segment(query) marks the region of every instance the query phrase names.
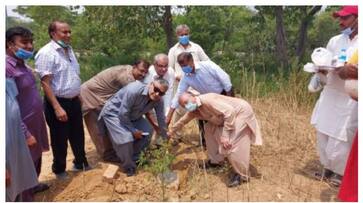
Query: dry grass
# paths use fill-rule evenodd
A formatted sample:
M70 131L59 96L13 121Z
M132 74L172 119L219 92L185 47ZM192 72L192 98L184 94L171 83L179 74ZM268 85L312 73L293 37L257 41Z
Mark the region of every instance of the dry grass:
M310 175L313 171L321 169L319 163L315 146L316 141L315 132L310 123L310 118L314 101L314 96L308 94L306 90L307 76L302 76L297 73L292 73L288 80L281 80L275 92L264 96L256 93L266 88L253 77L243 79L246 84L244 99L251 103L257 116L262 130L263 146L252 146L251 151L251 163L262 176L258 178L252 177L251 182L232 189L225 187L228 177L229 165L219 170L204 171L198 167L202 160L207 158L205 152L191 143L199 141L196 123L192 122L183 129L184 142L173 149L176 159L173 164L173 170L177 171L181 178L180 188L176 191L168 189L166 195L169 201L335 201L337 189L329 187L326 183L312 179ZM107 165L99 161L94 148L87 134L86 139L86 147L87 155L95 169L81 174L73 174L71 179L65 182L57 182L51 172L51 153L46 153L43 159L43 171L40 179L52 183L51 191L38 194L36 200L41 201L160 201L161 191L159 184L153 179L151 174L141 170L136 177L128 178L122 173L113 185L102 182L102 174ZM123 194L115 192L115 187L120 184L126 186L127 192ZM73 157L68 157L69 167Z

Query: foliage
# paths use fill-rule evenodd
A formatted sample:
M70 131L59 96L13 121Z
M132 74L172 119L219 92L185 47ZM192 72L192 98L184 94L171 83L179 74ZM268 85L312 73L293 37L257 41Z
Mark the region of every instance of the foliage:
M283 25L286 32L287 53L289 64L288 68L281 67L280 62L276 55L276 22L274 6L257 6L253 9L243 6L173 6L172 19L173 28L182 23L187 24L191 30L191 40L201 45L209 57L230 74L233 85L238 93L246 97L262 97L281 92L284 88L282 84L297 85L295 90L301 93L292 92L293 88L284 89L290 93L291 98L302 97L298 100L314 101L316 97L308 94L306 88L309 74L301 73L301 67L310 60L310 55L314 48L325 46L330 38L338 33L339 27L331 16L331 12L338 8L327 6L324 11L320 11L309 19L307 29L307 37L304 52L300 61L297 60L296 51L298 43L300 25L313 6L283 6ZM72 45L78 57L81 67L81 79L85 81L102 70L117 64L130 64L140 57L151 61L154 55L161 52L168 53L166 38L171 38L163 27L165 6L83 6L84 11L79 13L79 7L65 6L18 6L16 12L32 19L32 22L25 22L8 17L7 26L24 25L33 30L35 38L35 48L39 49L50 40L47 31L48 24L55 18L68 21L72 28Z
M172 163L175 158L175 155L171 154L169 150L171 148L171 144L168 144L168 142L164 141L160 147L159 145L159 148L153 150L143 151L140 156L138 163L138 167L143 167L146 171L150 172L156 177L160 177L161 182L162 194L162 201L166 201L165 198L165 190L164 175L171 170L170 169Z

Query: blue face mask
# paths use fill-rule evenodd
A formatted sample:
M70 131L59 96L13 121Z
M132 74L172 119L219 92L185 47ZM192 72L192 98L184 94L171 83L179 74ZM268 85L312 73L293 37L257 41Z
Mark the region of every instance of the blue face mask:
M354 30L349 27L341 31L342 34L348 36L350 36L353 32Z
M192 102L189 100L187 104L185 105L185 109L189 112L195 111L197 108L197 104Z
M27 51L21 48L17 48L19 49L15 52L15 56L20 59L26 60L32 57L34 53L34 51Z
M179 43L183 45L187 45L189 42L189 35L182 35L184 36L180 36L179 39Z
M192 73L193 69L191 66L187 65L188 66L183 66L181 67L183 72L187 74Z
M67 44L62 40L58 40L57 43L63 48L68 48L69 46L69 44Z

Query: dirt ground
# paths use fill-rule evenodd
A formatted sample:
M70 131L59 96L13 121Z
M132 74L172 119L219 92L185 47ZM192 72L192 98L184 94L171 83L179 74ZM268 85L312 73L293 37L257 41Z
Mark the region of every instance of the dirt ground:
M224 168L205 171L197 167L202 160L207 158L205 152L193 143L199 140L196 126L193 122L183 129L184 137L184 142L173 148L176 158L171 168L180 176L180 184L179 189L167 189L165 197L167 201L308 201L339 201L335 198L339 189L330 187L327 183L313 179L311 175L315 170L321 170L315 146L316 139L313 127L309 123L312 109L289 109L279 104L276 99L250 101L254 109L262 129L264 142L262 146L253 146L251 152L251 163L255 169L251 170L253 176L250 182L234 188L226 188L229 170L228 163ZM50 190L37 194L36 201L163 201L161 185L150 173L140 169L135 177L128 177L120 171L112 184L103 181L102 175L108 164L101 162L86 130L86 152L90 163L94 169L89 171L76 173L69 172L70 178L62 181L56 180L51 171L52 157L51 152L44 153L42 172L39 180L51 184ZM72 165L73 154L69 148L67 167L69 169Z

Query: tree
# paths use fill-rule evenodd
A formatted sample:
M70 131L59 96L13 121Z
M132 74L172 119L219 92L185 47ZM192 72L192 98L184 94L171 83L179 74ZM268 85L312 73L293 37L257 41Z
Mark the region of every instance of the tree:
M298 57L298 61L301 62L303 58L305 51L306 47L307 35L308 31L308 27L311 23L314 18L315 14L321 10L322 6L313 6L311 10L307 13L308 6L303 6L303 7L299 7L303 10L304 15L301 21L299 31L299 36L297 42L296 56Z
M281 62L284 67L288 67L289 63L288 61L287 50L286 34L285 31L283 17L283 7L281 6L277 6L275 7L276 25L276 53L278 58Z

